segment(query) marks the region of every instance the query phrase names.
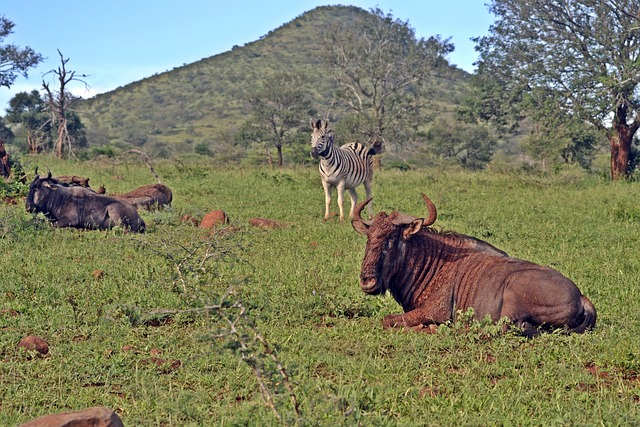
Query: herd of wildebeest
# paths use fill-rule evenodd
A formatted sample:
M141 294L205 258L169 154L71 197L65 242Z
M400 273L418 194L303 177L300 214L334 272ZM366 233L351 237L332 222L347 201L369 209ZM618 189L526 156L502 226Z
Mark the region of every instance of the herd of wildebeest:
M357 232L366 236L367 241L359 279L361 290L368 294L377 295L389 292L402 307L404 313L387 315L381 323L384 328L409 328L432 333L437 331L437 325L456 320L457 313L472 309L476 319L482 320L488 316L494 321L506 318L512 326L528 337L555 330L580 333L595 328L596 310L591 301L581 293L576 284L555 270L513 257L486 242L470 236L448 231L439 231L432 227L437 217L436 207L426 195L422 194L427 210L427 217L417 217L401 212L371 214L371 197L358 204L355 188L366 180L370 183L372 173L365 171L361 181L347 178L348 172L339 171L341 151L362 151L362 168L369 167L371 157L381 150L362 150L359 144L348 144L335 149L326 123L312 123L313 132L312 145L316 157L320 157L320 172L327 197L327 210L331 194L327 190L337 186L342 204L341 191L347 189L352 197L352 226ZM134 232L145 232L145 224L137 209L164 208L172 203L172 191L163 184L146 185L124 194L106 194L103 188L95 191L89 187L86 178L72 176L52 177L50 170L47 176L38 176L37 171L26 198L27 212L43 213L53 226L92 229L107 229L118 226ZM362 219L362 211L368 204L370 214L368 220ZM360 161L351 159L342 164Z

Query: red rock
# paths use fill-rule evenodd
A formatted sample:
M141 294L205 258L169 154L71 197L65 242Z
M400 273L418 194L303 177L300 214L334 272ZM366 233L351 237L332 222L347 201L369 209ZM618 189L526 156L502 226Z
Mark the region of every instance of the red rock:
M1 309L0 311L0 315L7 315L13 317L18 317L19 315L19 314L16 310L12 309Z
M249 221L250 225L254 226L255 227L266 229L274 229L283 227L283 225L277 221L265 218L255 217L257 218L251 218Z
M124 427L124 424L118 415L110 409L103 407L92 407L85 410L47 415L35 419L17 427Z
M49 348L47 343L41 338L36 336L31 335L24 338L18 343L18 348L22 348L29 351L36 351L41 354L45 355L49 352Z
M105 271L100 269L97 269L92 272L93 277L97 279L100 279L104 277L105 273Z
M217 226L226 224L229 222L229 218L225 212L221 210L215 210L206 214L201 221L199 227L202 228L212 228Z
M197 226L199 225L199 221L195 218L192 216L188 214L186 214L181 217L180 222L185 224Z

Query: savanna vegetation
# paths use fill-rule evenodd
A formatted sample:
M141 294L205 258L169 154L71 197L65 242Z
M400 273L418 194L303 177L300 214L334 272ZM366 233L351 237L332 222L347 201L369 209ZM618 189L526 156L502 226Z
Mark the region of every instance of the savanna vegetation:
M26 214L23 203L1 206L0 381L0 425L15 425L43 414L102 404L117 411L126 425L269 425L281 423L287 425L632 425L640 421L639 343L640 262L627 251L639 245L640 191L636 184L570 171L554 176L438 169L402 172L396 169L378 171L374 180L374 211L395 209L419 216L426 211L419 193L424 190L439 207L438 226L480 237L516 256L555 268L574 280L599 310L596 330L580 335L548 334L531 340L500 331L500 327L467 319L440 328L435 335L381 329L383 315L401 311L392 297L370 297L359 291L358 278L365 241L347 222L322 221L323 197L316 168L219 168L202 159L198 161L162 161L153 168L174 191L174 203L170 210L142 214L149 228L145 235L131 235L116 229L107 232L52 228L41 218ZM41 156L23 158L27 170L46 164L57 174L80 174L120 192L154 180L146 165L135 162L69 162ZM213 232L179 222L184 213L197 217L212 209L224 209L232 221ZM16 344L26 335L42 336L50 347L46 357L18 349ZM251 217L268 217L285 225L278 229L259 229L248 225Z
M2 169L9 177L0 182L0 425L15 425L44 414L101 405L116 410L126 425L631 425L640 424L639 261L635 253L640 237L637 138L637 2L609 1L592 10L593 2L494 1L489 6L498 18L487 37L477 39L480 55L478 73L472 76L447 62L451 41L438 35L418 40L409 24L381 11L339 6L319 7L242 47L141 80L88 100L68 99L62 82L79 74L60 52L61 67L51 73L62 84L15 96L0 123ZM358 277L365 241L347 222L323 221L324 198L318 173L309 156L309 117L329 117L338 143L383 141L387 148L374 174L374 210L398 210L419 216L426 211L419 193L426 192L439 209L438 226L479 237L515 256L555 268L576 282L598 309L597 329L580 335L547 334L530 340L462 312L457 323L442 325L435 334L383 330L379 322L387 314L402 310L390 296L370 297L359 291ZM105 185L108 192L122 193L159 178L173 190L174 205L168 210L141 213L148 227L146 234L52 228L43 217L26 214L23 200L36 167L42 172L89 177L91 186ZM9 86L42 58L30 49L2 44L14 26L5 16L0 21L0 85ZM186 215L198 219L213 209L224 209L231 221L210 231L180 220ZM18 342L27 335L41 336L50 346L47 355L18 348ZM249 225L254 216L277 221L282 227L264 229ZM59 102L77 107L60 119Z

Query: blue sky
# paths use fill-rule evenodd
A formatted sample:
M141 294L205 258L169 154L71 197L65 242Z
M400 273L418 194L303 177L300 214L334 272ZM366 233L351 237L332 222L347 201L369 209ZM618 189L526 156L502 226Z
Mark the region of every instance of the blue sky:
M32 48L46 58L42 64L29 72L29 79L19 77L11 90L0 86L0 115L4 114L8 102L16 93L41 88L42 79L52 83L52 76L44 74L60 65L58 48L69 61L66 68L88 76L84 80L90 87L89 91L79 84L71 88L75 94L87 98L171 69L230 50L235 44L240 46L258 39L277 27L318 6L340 4L357 6L367 10L377 7L403 21L408 21L418 37L426 38L437 33L446 38L450 37L456 49L449 57L450 62L469 72L474 72L473 63L477 57L471 37L485 35L494 19L488 11L484 0L457 0L450 3L439 0L346 0L342 2L303 0L251 0L247 1L193 0L174 1L166 0L105 0L101 1L81 0L1 0L0 13L15 24L14 31L4 42Z

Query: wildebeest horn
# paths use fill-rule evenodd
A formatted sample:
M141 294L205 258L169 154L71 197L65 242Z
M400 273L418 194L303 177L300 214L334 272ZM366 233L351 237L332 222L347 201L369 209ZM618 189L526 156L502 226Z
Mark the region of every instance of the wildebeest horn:
M404 225L407 225L413 222L416 218L408 214L401 212L393 212L389 217L394 225L398 225L400 226Z
M429 215L428 218L424 219L423 222L423 226L429 226L433 224L436 220L437 218L437 211L435 206L431 200L423 193L422 192L422 196L427 206Z
M51 179L52 178L52 174L51 170L47 167L48 175L47 174L47 179Z
M368 198L368 199L356 205L354 212L354 220L365 223L365 224L370 225L373 223L370 221L366 221L362 219L361 214L362 211L367 204L371 202L372 198Z

